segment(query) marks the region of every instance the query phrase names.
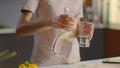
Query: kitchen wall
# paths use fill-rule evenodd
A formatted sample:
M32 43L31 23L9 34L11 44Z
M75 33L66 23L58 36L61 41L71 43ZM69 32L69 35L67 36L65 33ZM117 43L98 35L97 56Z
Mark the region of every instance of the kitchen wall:
M24 0L0 0L0 24L4 24L9 26L12 27L16 27L16 25L18 21L20 14L20 8L22 7L23 1Z

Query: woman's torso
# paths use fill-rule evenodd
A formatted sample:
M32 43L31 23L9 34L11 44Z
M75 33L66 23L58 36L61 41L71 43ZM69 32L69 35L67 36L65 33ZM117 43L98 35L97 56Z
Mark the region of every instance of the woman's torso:
M35 41L34 42L34 47L32 52L31 61L39 64L39 63L43 65L51 65L52 63L52 62L49 61L56 61L54 62L53 62L53 64L57 64L57 60L58 60L58 64L61 63L67 63L78 62L80 58L79 53L79 48L78 43L76 38L75 41L74 40L73 45L70 57L65 59L63 59L56 57L53 55L52 56L51 49L51 48L53 44L53 42L55 38L59 31L57 30L59 29L53 29L55 28L51 29L50 29L40 33L35 34L34 37ZM60 15L60 14L64 14L64 7L73 7L74 9L78 9L82 6L80 6L81 2L81 0L40 0L40 4L39 2L38 8L35 13L35 20L41 20L54 17ZM64 60L66 61L63 61Z

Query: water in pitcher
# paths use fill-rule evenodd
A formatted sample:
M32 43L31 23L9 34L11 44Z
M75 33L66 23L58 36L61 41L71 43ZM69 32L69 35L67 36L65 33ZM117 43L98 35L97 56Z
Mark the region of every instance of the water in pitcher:
M53 52L54 55L62 58L66 58L69 57L69 56L71 52L73 42L76 37L75 36L75 29L71 31L69 31L61 29L59 32L59 34L57 35L52 48ZM64 8L64 13L69 15L73 16L75 25L74 28L76 28L76 26L77 22L76 22L78 17L80 14L80 12L72 9L70 8Z

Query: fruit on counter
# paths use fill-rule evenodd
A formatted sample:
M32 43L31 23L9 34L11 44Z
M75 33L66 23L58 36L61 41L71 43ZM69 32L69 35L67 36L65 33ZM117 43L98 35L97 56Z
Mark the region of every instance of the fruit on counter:
M18 68L26 68L28 67L24 64L20 64Z
M28 61L27 61L22 64L20 64L18 68L38 68L38 65L33 63L31 63Z

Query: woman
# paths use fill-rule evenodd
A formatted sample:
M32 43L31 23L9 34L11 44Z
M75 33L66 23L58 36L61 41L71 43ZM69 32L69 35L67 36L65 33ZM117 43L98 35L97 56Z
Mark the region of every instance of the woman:
M83 17L82 8L82 0L26 0L25 4L21 10L22 13L21 14L20 20L19 22L16 30L17 36L21 37L25 36L34 35L34 45L31 58L30 57L30 61L37 64L41 66L52 65L58 64L71 63L75 63L80 61L79 48L77 39L74 43L69 57L64 59L56 56L51 53L51 49L53 42L55 38L58 33L58 29L64 29L70 31L68 30L73 30L75 24L73 22L73 17L70 16L66 14L64 14L64 7L70 7L78 9L80 9L80 14L77 25L76 32L76 37L79 37L80 33L80 21L79 19ZM88 30L84 30L85 32L85 33L89 34L91 39L92 39L93 32L94 28L93 30L94 25L92 24L86 24L87 27L84 27ZM33 15L33 19L32 17ZM31 20L32 19L34 20Z

